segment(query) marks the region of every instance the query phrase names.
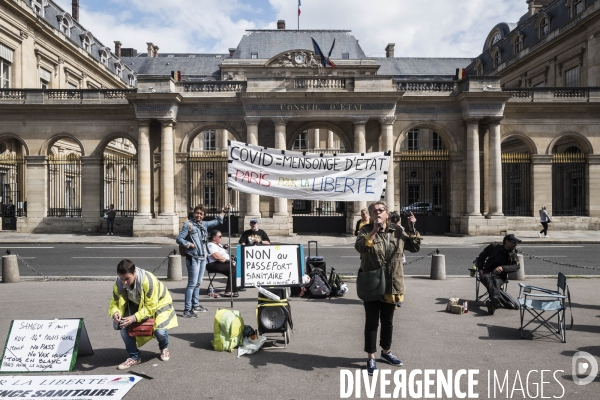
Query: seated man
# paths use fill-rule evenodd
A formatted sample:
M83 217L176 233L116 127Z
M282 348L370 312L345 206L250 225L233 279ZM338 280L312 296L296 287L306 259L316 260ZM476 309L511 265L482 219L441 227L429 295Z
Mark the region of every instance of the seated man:
M270 244L270 240L266 232L258 228L258 219L254 218L250 220L250 227L251 229L244 231L239 241L240 244L245 245L266 245Z
M477 268L479 272L481 282L486 286L489 296L486 305L490 314L493 315L496 308L502 305L501 287L503 283L507 278L507 273L519 271L520 267L515 250L517 244L521 242L514 234L509 234L504 237L502 244L494 243L487 246L480 254L477 261Z
M229 297L239 297L237 286L232 294L231 290L231 275L235 275L236 269L235 260L230 267L229 259L230 260L229 252L226 250L230 247L227 244L223 245L221 244L222 240L222 233L217 230L212 230L209 235L209 241L207 245L208 251L208 263L205 269L210 273L220 273L227 276L226 290L225 291L224 296Z

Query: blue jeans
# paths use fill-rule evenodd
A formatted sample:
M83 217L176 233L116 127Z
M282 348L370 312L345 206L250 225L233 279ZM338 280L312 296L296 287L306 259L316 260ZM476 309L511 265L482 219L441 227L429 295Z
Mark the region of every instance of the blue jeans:
M114 224L115 219L113 218L107 218L107 233L111 233L113 232Z
M128 336L128 331L127 327L120 329L122 338L125 344L126 350L129 354L132 359L136 360L140 358L140 353L136 343L136 338ZM168 333L166 329L158 329L153 332L159 344L159 348L161 351L167 348L169 343L168 337Z
M185 310L190 310L194 307L198 306L199 302L199 290L206 267L206 259L202 259L195 257L190 258L186 256L186 265L188 276L188 282L185 294Z

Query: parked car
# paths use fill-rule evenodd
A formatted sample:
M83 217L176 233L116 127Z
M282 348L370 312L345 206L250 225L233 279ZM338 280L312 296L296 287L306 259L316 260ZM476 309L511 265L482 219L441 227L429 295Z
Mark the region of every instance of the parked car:
M401 215L407 215L410 211L415 215L433 215L433 210L432 203L422 202L416 202L401 208Z

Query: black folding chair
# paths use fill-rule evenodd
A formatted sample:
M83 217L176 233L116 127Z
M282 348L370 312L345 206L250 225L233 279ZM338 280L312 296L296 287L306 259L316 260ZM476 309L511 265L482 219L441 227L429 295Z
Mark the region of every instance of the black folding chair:
M520 304L521 327L520 328L522 339L531 335L541 327L544 326L563 343L566 343L566 329L571 329L573 325L573 317L571 311L571 320L570 327L566 328L565 316L566 308L566 300L569 300L569 308L571 308L570 294L564 274L558 272L557 286L557 290L552 290L530 285L519 283L520 288L520 292L518 300ZM524 329L533 322L537 322L538 326L534 329L525 335ZM525 310L533 317L528 323L524 325ZM557 315L557 322L556 327L549 321ZM552 314L547 318L543 317L546 312ZM541 293L532 293L532 291L539 292Z
M479 271L473 268L469 268L470 273L475 276L476 284L476 298L475 302L477 303L480 301L485 304L485 303L489 297L489 295L486 287L483 285L485 292L480 295L480 287L482 284L481 279L479 275ZM502 291L507 292L507 289L509 281L507 279L503 281L501 288ZM477 256L473 263L474 267L477 263L478 257Z

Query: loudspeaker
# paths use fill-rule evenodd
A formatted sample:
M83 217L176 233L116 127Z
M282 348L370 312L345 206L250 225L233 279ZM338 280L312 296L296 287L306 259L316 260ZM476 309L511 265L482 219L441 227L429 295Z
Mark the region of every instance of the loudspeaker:
M286 305L276 306L271 304L267 305L264 303L258 305L257 321L259 326L259 333L278 332L287 332L288 318L289 313Z

